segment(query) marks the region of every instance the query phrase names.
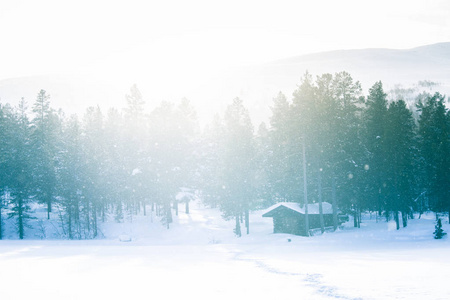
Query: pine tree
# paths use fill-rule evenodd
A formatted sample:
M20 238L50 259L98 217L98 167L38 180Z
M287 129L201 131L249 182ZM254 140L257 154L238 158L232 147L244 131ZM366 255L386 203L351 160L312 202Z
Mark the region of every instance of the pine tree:
M410 110L406 107L406 103L402 100L390 103L386 120L386 136L385 141L387 149L386 154L387 168L386 166L387 179L386 177L388 201L386 207L387 212L393 212L398 230L400 226L399 217L399 212L402 212L403 222L404 228L407 224L407 217L408 213L411 208L411 204L414 197L413 187L415 183L415 124Z
M179 170L177 174L179 178L179 188L183 188L185 190L193 190L197 189L200 182L199 176L200 164L200 153L197 149L199 146L199 127L197 115L197 112L188 99L183 98L179 104L175 112L177 116L176 118L178 131L179 132L177 153L179 157ZM185 197L185 210L187 214L189 211L189 203L190 197ZM177 201L175 198L176 210L178 207Z
M30 183L32 182L31 177L32 172L30 140L30 126L26 110L27 110L26 103L22 97L17 110L12 117L13 125L13 130L11 131L10 142L8 146L12 150L8 160L9 167L8 167L10 178L8 185L10 211L7 216L10 218L16 218L17 222L17 227L19 239L23 239L25 235L26 220L30 218L29 213L29 207L28 203L31 195L31 188Z
M318 171L317 165L315 164L316 160L312 159L312 153L316 153L317 149L317 134L314 119L317 115L316 106L316 92L311 75L307 72L302 79L301 83L293 94L292 106L291 110L292 114L292 121L291 138L293 142L291 145L291 155L295 158L297 163L294 165L298 174L302 174L302 184L298 183L299 190L298 199L303 193L303 204L305 208L305 227L307 234L309 231L308 203L313 201L309 200L310 193L308 191L314 190L310 188L313 183L313 179L315 174L311 176L311 171ZM313 167L309 167L312 163Z
M263 121L258 128L255 138L255 155L254 160L256 168L255 171L255 176L254 187L256 192L255 195L258 200L255 204L255 209L264 209L273 204L273 198L274 190L271 181L272 169L276 167L271 160L272 153L271 148L270 134L269 130ZM284 161L280 162L284 164ZM282 176L284 174L280 172Z
M109 109L105 122L104 134L105 150L104 162L105 164L104 175L107 179L105 182L105 199L110 206L112 206L115 213L115 220L118 222L122 222L124 217L123 210L123 201L126 197L125 189L126 183L129 178L129 171L126 167L127 158L129 154L125 136L127 133L125 130L124 119L121 113L116 109ZM105 220L106 207L102 207L102 220ZM146 186L151 187L153 183L149 177L146 182ZM149 173L144 170L144 174L146 175ZM149 161L148 159L146 166L149 162Z
M82 235L81 231L80 216L80 210L82 206L82 197L83 185L85 181L84 163L84 159L81 141L81 125L76 116L71 116L71 118L65 122L63 133L61 137L63 146L62 146L57 173L58 185L57 191L61 199L61 204L65 212L65 222L62 226L66 234L69 239L80 239Z
M220 207L225 217L234 217L236 221L235 232L236 236L241 236L240 220L244 218L247 229L247 235L249 232L249 211L252 207L252 202L254 199L254 190L252 187L255 174L253 161L254 155L254 145L253 128L248 111L244 106L241 99L237 98L227 107L224 118L225 130L223 155L223 196Z
M181 185L179 173L182 159L180 149L180 129L177 120L176 108L173 103L167 102L161 102L163 103L150 113L150 146L149 155L152 160L152 168L155 173L155 196L157 203L163 207L164 216L162 220L168 229L173 220L171 205L176 200L176 196Z
M386 165L386 152L387 150L385 145L386 133L387 103L387 94L384 92L381 80L373 85L369 92L364 113L364 143L367 150L367 160L365 165L367 165L367 196L368 208L378 210L380 216L385 205L385 191Z
M319 205L320 211L322 211L321 205L322 199L331 199L333 210L333 222L335 231L338 226L338 220L337 215L338 209L338 205L336 181L337 170L339 165L338 160L340 150L339 141L339 133L336 129L340 121L337 114L339 103L334 99L333 82L333 76L330 74L324 74L316 78L316 102L317 112L315 118L315 126L317 129L317 137L318 149L316 158L317 164L316 168L317 174L317 183ZM320 221L323 223L323 216L321 212Z
M106 189L105 166L104 162L105 152L104 129L103 122L103 115L99 107L91 107L86 110L83 119L83 133L82 145L84 160L84 164L83 168L85 173L83 187L81 194L83 198L83 207L85 231L84 236L94 238L98 236L98 215L102 210L104 204Z
M32 121L32 131L31 140L35 164L33 172L33 177L34 185L38 199L47 205L47 217L50 218L50 214L52 210L52 204L54 196L54 191L56 183L55 166L56 144L55 144L57 132L55 130L58 120L54 112L50 107L50 97L45 90L41 90L38 94L32 109L34 117Z
M200 173L200 184L202 192L202 196L206 204L214 208L219 206L223 196L223 168L224 146L225 126L222 118L216 113L211 123L206 126L202 135L201 140L199 154L201 162L199 173Z
M337 134L334 142L337 146L337 155L333 158L336 160L335 169L337 179L336 184L338 188L338 197L342 200L340 204L342 209L352 210L354 214L354 227L360 227L360 213L363 206L361 199L364 199L363 194L362 184L364 176L364 150L362 146L361 137L360 119L361 115L361 107L364 100L361 95L362 91L359 81L354 81L350 74L346 72L335 73L331 86L333 93L333 98L336 103L336 107L337 121L335 127Z
M267 174L269 178L270 186L271 203L282 201L293 201L298 198L298 170L292 167L294 159L292 151L293 149L290 129L291 117L290 105L284 94L280 93L273 99L272 114L270 121L270 128L268 137L269 141L267 168Z
M143 187L145 183L147 168L145 168L147 164L147 155L146 150L148 147L147 143L148 139L148 120L144 112L145 102L141 93L135 84L130 88L130 94L126 95L127 105L124 111L124 123L123 146L125 151L122 153L124 162L124 167L128 176L127 181L127 198L131 210L130 214L136 214L142 205L145 209L147 192Z
M0 102L0 239L4 238L3 237L3 218L2 214L4 206L6 206L5 199L9 193L8 186L10 186L13 179L12 175L12 171L13 165L10 164L13 160L13 146L14 128L16 127L14 115L12 109L9 105L2 105Z
M445 97L438 93L428 97L425 99L425 103L420 102L418 106L420 112L419 125L419 141L424 177L422 181L430 200L432 209L438 212L448 211L450 215L450 199L448 196L450 192L450 156L447 154L450 153L450 126L448 112L444 102Z

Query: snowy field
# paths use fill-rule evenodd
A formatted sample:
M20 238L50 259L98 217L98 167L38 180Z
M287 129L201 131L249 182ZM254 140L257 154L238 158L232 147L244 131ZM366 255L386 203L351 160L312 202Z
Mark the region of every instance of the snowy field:
M119 224L109 223L102 228L105 239L86 241L48 240L0 240L0 300L32 299L245 299L450 299L450 244L448 236L442 240L433 240L434 214L410 221L408 228L395 231L395 224L377 221L366 216L361 229L355 229L349 223L340 231L310 238L272 233L272 218L261 218L261 212L254 212L251 217L251 235L235 238L232 233L233 221L223 221L217 210L205 208L198 204L192 204L190 216L180 212L170 230L165 229L158 221L151 222L149 217L134 218L132 223ZM443 223L445 232L450 231L446 217ZM128 242L119 241L128 238L132 240Z

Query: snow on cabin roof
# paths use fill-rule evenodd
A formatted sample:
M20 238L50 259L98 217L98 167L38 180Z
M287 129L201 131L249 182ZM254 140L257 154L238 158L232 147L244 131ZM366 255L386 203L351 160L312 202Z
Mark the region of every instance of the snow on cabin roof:
M185 198L187 198L191 200L195 197L193 193L184 191L181 191L177 193L176 197L175 197L177 201L180 201L184 199Z
M276 209L281 206L283 206L287 208L297 212L301 214L305 214L305 210L299 203L291 202L280 202L268 208L263 214L263 215L268 213ZM319 203L311 203L313 204L308 204L308 214L319 214ZM330 203L326 202L322 202L323 215L324 214L331 214L333 213L332 206Z

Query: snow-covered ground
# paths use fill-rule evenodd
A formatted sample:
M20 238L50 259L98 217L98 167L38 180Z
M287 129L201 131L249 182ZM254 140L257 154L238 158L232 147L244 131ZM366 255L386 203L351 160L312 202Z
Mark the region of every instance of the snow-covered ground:
M191 204L191 212L188 216L181 211L168 231L157 221L148 217L133 217L133 223L109 223L103 226L104 239L85 241L49 240L0 240L0 300L17 299L189 299L450 299L450 293L450 242L448 238L433 240L434 214L425 215L420 219L411 220L408 227L397 231L394 224L365 217L361 229L354 229L349 222L342 230L308 238L283 234L272 234L272 219L261 217L261 211L251 214L251 234L238 239L232 235L233 221L224 221L217 210L203 207L200 203ZM450 232L450 227L445 217L443 224L445 232Z

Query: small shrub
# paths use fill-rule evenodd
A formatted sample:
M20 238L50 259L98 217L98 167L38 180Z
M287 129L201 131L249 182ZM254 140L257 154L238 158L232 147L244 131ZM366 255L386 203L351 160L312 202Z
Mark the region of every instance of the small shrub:
M447 233L444 232L442 228L441 218L437 218L436 224L435 227L435 231L433 232L435 240L436 239L442 239Z

